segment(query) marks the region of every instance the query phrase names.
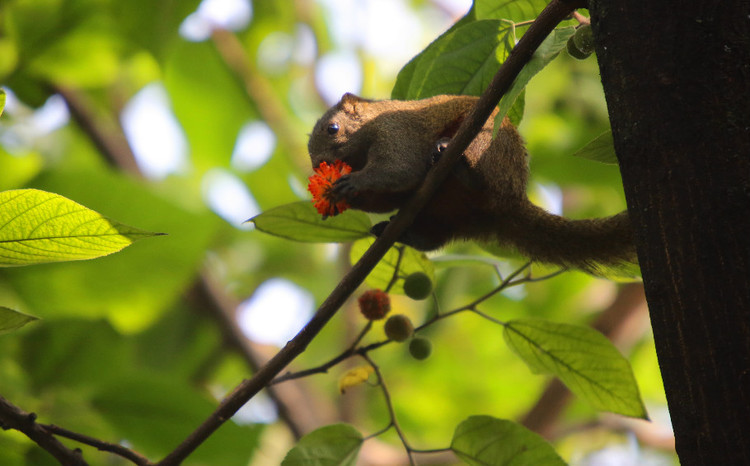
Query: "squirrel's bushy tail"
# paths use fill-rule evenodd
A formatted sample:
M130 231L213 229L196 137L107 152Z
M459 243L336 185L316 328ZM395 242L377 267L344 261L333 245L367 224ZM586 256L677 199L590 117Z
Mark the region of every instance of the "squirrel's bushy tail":
M580 220L573 220L551 214L529 202L529 207L523 210L527 215L515 219L507 232L510 240L520 252L541 262L551 263L583 270L596 275L606 274L606 270L617 269L637 264L637 259L630 220L626 211L610 217Z

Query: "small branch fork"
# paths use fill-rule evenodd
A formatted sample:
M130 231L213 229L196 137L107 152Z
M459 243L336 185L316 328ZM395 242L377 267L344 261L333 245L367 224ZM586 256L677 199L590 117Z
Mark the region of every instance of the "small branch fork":
M439 321L465 311L469 311L494 322L499 323L496 319L476 309L478 305L499 293L509 288L527 283L536 282L553 278L568 269L564 268L540 277L533 277L529 272L530 263L526 263L511 274L489 292L470 303L452 310L437 314L415 329L416 334ZM365 346L356 347L371 327L371 323L368 322L356 339L354 343L341 353L328 361L318 366L296 372L290 372L275 378L268 384L272 385L316 374L327 373L328 370L351 357L358 355L366 359L369 352L391 343L393 340L384 340L372 343ZM394 277L398 272L397 268Z
M409 465L416 465L413 453L440 453L447 452L451 448L421 450L411 446L398 422L390 394L382 374L378 366L368 353L373 350L391 342L393 340L387 340L359 348L354 348L356 343L343 353L322 366L297 373L291 374L275 379L272 383L278 383L285 380L290 380L305 375L327 371L331 367L356 354L364 358L372 368L377 378L377 384L380 388L388 411L390 420L387 426L366 438L367 439L378 436L393 428L396 432L407 454ZM478 305L500 292L514 286L548 279L558 275L566 270L565 268L541 277L532 277L529 271L531 263L526 263L511 274L490 292L465 306L435 316L415 329L415 333L420 331L438 321L464 311L470 311L494 323L504 326L505 323L477 309ZM357 343L362 337L370 328L372 323L368 322L363 331L358 338ZM394 277L398 277L398 267L394 272ZM525 276L516 278L525 271Z
M80 449L71 450L57 440L56 436L66 438L96 448L101 451L109 452L126 459L139 466L150 466L154 465L146 457L121 445L103 441L95 438L71 431L58 426L36 422L36 414L26 412L12 404L0 395L0 426L3 430L12 429L20 431L49 453L64 466L84 466L88 464L82 457Z
M58 441L51 432L47 430L44 426L36 422L36 415L33 413L28 413L13 405L4 398L0 396L0 426L3 430L14 429L23 433L32 440L49 453L63 465L68 466L86 466L87 464L83 459L80 450L71 450Z

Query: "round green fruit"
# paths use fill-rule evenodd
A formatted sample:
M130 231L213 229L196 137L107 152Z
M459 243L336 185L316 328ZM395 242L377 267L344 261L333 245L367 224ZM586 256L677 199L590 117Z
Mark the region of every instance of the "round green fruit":
M410 341L409 346L409 352L413 358L419 360L423 360L427 358L431 355L432 351L432 345L431 341L426 338L422 337L415 337Z
M594 41L592 29L590 25L583 25L577 29L573 37L573 41L578 50L585 54L590 54L594 52Z
M403 287L406 295L412 299L417 300L422 300L427 298L431 294L433 286L432 281L427 274L420 272L415 272L406 277Z
M576 36L571 36L568 40L566 45L568 54L574 58L581 60L588 58L592 53L585 53L579 49L575 43L574 38Z
M402 314L396 314L388 318L384 325L384 330L387 337L392 340L399 342L405 341L413 335L414 329L412 322L408 317Z

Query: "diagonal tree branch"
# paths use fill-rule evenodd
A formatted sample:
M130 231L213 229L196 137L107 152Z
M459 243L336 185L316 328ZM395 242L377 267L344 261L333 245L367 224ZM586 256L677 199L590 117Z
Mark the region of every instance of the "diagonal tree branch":
M371 247L343 278L319 308L308 324L251 378L243 381L225 398L213 414L158 464L162 466L178 465L256 394L265 387L293 360L304 351L312 340L333 316L405 230L447 177L452 167L478 133L500 100L522 68L530 59L537 48L558 23L570 15L575 8L585 6L584 2L577 0L553 0L541 13L510 54L477 104L474 110L464 121L439 162L430 172L422 186L410 201L397 215Z

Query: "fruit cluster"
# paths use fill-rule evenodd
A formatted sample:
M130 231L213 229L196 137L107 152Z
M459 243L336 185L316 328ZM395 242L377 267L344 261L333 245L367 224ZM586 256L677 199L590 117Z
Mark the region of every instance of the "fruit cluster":
M418 360L423 360L429 357L432 351L432 343L424 337L414 337L414 325L408 316L401 314L390 315L384 325L384 330L387 337L395 342L404 342L409 340L409 351L412 357ZM384 319L391 310L390 298L386 292L378 289L371 289L362 294L358 300L360 311L365 318L371 321ZM433 286L432 281L428 275L422 272L416 272L407 276L404 280L403 288L406 295L415 300L424 300L432 293Z

